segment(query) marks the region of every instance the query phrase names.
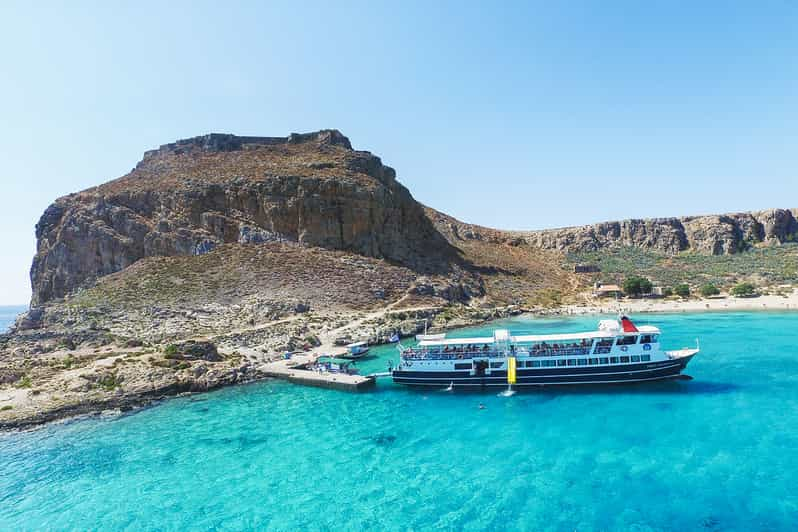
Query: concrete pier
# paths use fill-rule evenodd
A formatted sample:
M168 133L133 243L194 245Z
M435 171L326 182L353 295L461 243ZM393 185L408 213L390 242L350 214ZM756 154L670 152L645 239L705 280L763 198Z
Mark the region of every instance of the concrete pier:
M348 391L363 391L374 387L376 383L375 378L370 376L354 375L339 373L319 372L306 369L310 365L316 362L320 355L315 353L306 355L296 355L289 359L280 360L268 363L263 368L263 372L268 376L282 379L299 384Z

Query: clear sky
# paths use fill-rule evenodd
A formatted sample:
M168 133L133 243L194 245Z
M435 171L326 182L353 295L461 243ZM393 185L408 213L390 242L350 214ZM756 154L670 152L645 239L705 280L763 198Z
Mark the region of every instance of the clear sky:
M338 127L357 147L379 154L420 201L469 222L503 228L528 229L581 224L612 219L737 211L798 205L798 1L712 1L412 2L90 2L6 2L0 2L0 215L2 250L0 265L0 304L26 303L29 297L28 271L34 251L34 223L53 199L125 174L146 150L177 139L213 132L266 136Z

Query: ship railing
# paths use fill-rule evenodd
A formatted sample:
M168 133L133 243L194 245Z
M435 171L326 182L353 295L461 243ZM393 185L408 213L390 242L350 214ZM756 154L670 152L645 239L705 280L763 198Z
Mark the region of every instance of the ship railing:
M543 356L543 357L550 356L582 356L589 355L591 350L591 346L579 346L577 347L561 347L533 348L529 351L529 355L534 357Z
M401 350L402 357L408 360L454 360L478 358L486 357L491 358L503 358L509 356L528 356L537 357L560 356L585 356L590 354L591 346L578 347L560 347L556 348L552 347L527 349L528 348L518 348L503 352L492 350L487 351L480 349L474 350L442 352L444 351L431 351L424 349L405 348Z
M429 351L409 348L402 351L402 357L409 360L452 360L469 359L477 357L485 357L496 358L506 356L504 354L494 350L489 351L477 350L463 351L441 352Z

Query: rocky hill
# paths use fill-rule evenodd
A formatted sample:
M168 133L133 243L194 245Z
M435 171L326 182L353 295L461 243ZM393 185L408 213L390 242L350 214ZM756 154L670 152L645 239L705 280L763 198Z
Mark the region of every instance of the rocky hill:
M38 245L31 272L34 306L61 297L79 287L90 285L98 278L124 269L143 258L155 256L202 255L225 243L262 244L273 242L295 242L301 245L343 250L370 257L389 259L419 271L439 271L457 256L427 219L421 206L413 200L406 188L396 181L395 171L368 152L352 150L348 139L335 130L310 134L285 137L240 137L214 134L176 142L146 153L143 159L128 175L100 186L61 198L48 208L35 228Z
M165 328L166 319L153 326L154 316L186 311L226 316L230 307L244 305L249 315L265 308L287 312L294 307L312 307L317 311L353 312L401 302L401 306L467 303L488 306L528 303L544 291L572 290L577 281L564 267L562 254L523 246L515 234L466 225L418 203L396 178L396 172L371 153L353 150L348 139L335 129L283 137L243 137L215 134L178 141L148 152L130 173L108 183L58 199L46 211L36 227L37 251L31 271L34 310L19 323L18 332L56 324L66 319L62 308L81 309L79 314L120 333L164 338L197 330L191 323ZM140 324L126 328L119 324L140 310ZM252 320L276 317L273 311Z

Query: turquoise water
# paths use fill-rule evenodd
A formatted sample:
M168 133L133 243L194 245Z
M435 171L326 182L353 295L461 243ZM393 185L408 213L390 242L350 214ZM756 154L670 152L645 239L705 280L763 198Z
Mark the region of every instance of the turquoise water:
M27 310L28 306L0 306L0 334L7 331L7 330L15 321L17 316Z
M28 433L0 435L0 529L273 530L397 530L436 528L446 530L790 530L798 521L798 349L798 313L711 313L645 317L662 327L667 348L689 346L700 335L703 351L688 367L695 380L598 388L533 391L500 398L495 392L467 394L408 390L383 382L375 393L354 394L268 382L178 399L127 416L54 425ZM502 323L516 330L571 331L594 327L596 317L552 320L514 320ZM365 366L381 371L394 350L383 346Z

